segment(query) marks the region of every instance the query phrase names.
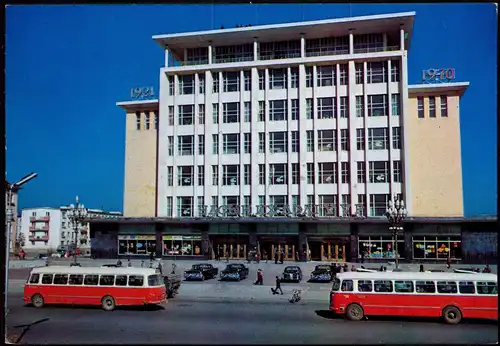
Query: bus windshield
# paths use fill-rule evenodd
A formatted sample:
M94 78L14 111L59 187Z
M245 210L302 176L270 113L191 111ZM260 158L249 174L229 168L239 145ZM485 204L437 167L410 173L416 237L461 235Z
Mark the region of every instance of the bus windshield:
M148 286L160 286L164 284L162 277L159 275L149 275L148 278Z
M338 291L340 287L340 283L341 283L340 279L336 278L335 278L333 282L332 291Z

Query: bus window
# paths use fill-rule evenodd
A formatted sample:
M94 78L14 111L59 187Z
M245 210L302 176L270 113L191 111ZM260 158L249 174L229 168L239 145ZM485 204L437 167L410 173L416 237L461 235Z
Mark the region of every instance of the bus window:
M351 280L344 280L343 282L342 280L341 291L346 292L352 292L353 290L353 281Z
M37 274L32 274L29 280L29 283L32 284L37 284L39 283L40 275L40 274L35 273Z
M375 292L392 292L393 290L392 281L386 280L376 280L375 282L374 280Z
M68 274L56 274L54 275L53 284L58 285L67 285L68 283Z
M82 285L83 283L83 275L79 274L71 274L69 277L69 284L72 285Z
M358 291L363 292L372 292L373 288L373 285L371 280L358 280Z
M52 284L53 278L53 274L43 274L42 277L42 284Z
M457 287L457 283L453 281L438 281L437 284L437 289L438 293L449 294L456 294L458 291Z
M475 287L474 282L459 281L459 292L462 294L474 294L475 292Z
M148 278L148 286L152 287L156 286L160 286L164 284L162 277L159 275L149 275Z
M493 282L477 282L477 293L480 294L497 294L497 283Z
M413 282L411 281L395 281L394 288L395 288L395 292L402 293L411 293L414 291L413 288Z
M337 292L340 288L340 279L336 278L335 278L333 282L332 289L333 292Z
M98 275L85 275L84 280L84 285L95 286L93 285L98 285L98 281L99 277Z
M436 293L435 281L416 281L416 292L419 293Z
M115 279L114 275L101 275L99 281L99 285L104 286L113 286L114 284L114 279Z
M143 276L135 275L131 275L128 279L128 285L131 286L137 286L135 287L143 286L144 284L144 278Z
M125 275L116 275L115 280L115 285L118 286L127 286L127 276Z

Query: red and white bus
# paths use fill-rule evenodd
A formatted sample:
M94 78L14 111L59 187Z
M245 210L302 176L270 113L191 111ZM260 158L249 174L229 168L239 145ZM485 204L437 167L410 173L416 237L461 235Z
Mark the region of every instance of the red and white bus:
M166 288L162 276L153 269L145 268L121 268L48 266L37 268L32 270L24 288L24 302L39 308L47 304L96 305L101 305L104 310L111 311L117 306L124 305L136 305L159 304L166 302Z
M408 272L377 272L373 273L348 272L338 274L334 281L330 296L330 310L338 314L345 314L349 320L360 320L365 316L391 316L442 317L446 323L457 324L464 318L498 319L498 303L497 276L493 274L422 273Z

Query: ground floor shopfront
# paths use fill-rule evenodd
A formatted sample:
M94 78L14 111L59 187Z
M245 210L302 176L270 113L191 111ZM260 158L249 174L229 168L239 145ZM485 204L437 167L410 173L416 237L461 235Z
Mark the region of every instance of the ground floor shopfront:
M270 220L266 223L261 220L250 222L201 222L197 219L190 222L180 222L150 219L146 222L140 219L118 221L114 220L98 221L91 227L92 256L106 258L127 257L136 258L150 256L180 259L205 259L226 258L245 261L250 253L259 253L262 259L274 260L275 255L283 254L286 261L299 261L368 262L387 261L395 258L396 250L401 261L416 262L433 262L446 261L449 257L455 262L480 262L497 260L497 234L496 223L425 222L417 220L405 223L403 232L399 234L396 241L390 232L387 223L367 220L348 222L298 222Z

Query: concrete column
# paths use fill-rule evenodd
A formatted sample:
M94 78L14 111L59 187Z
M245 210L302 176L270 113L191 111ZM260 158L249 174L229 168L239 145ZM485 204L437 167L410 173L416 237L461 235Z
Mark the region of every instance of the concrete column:
M350 31L349 34L349 54L354 54L354 36L352 31Z
M184 48L183 56L184 62L185 63L186 63L188 55L188 51L187 48Z
M359 233L358 224L354 223L353 222L350 226L351 230L350 235L350 257L347 261L353 262L357 262L358 260L358 255L359 249L358 245L359 237Z
M401 28L400 31L400 50L403 51L405 50L405 33L403 28Z
M169 67L169 50L167 45L165 48L165 67Z
M212 64L212 44L210 43L208 47L208 64Z
M387 33L383 33L383 48L385 52L387 49Z
M253 46L253 61L257 61L258 59L258 45L259 45L257 37L254 37Z
M301 46L301 58L305 58L306 57L305 50L305 45L306 47L305 40L305 35L303 34L301 34L301 38L300 42Z

